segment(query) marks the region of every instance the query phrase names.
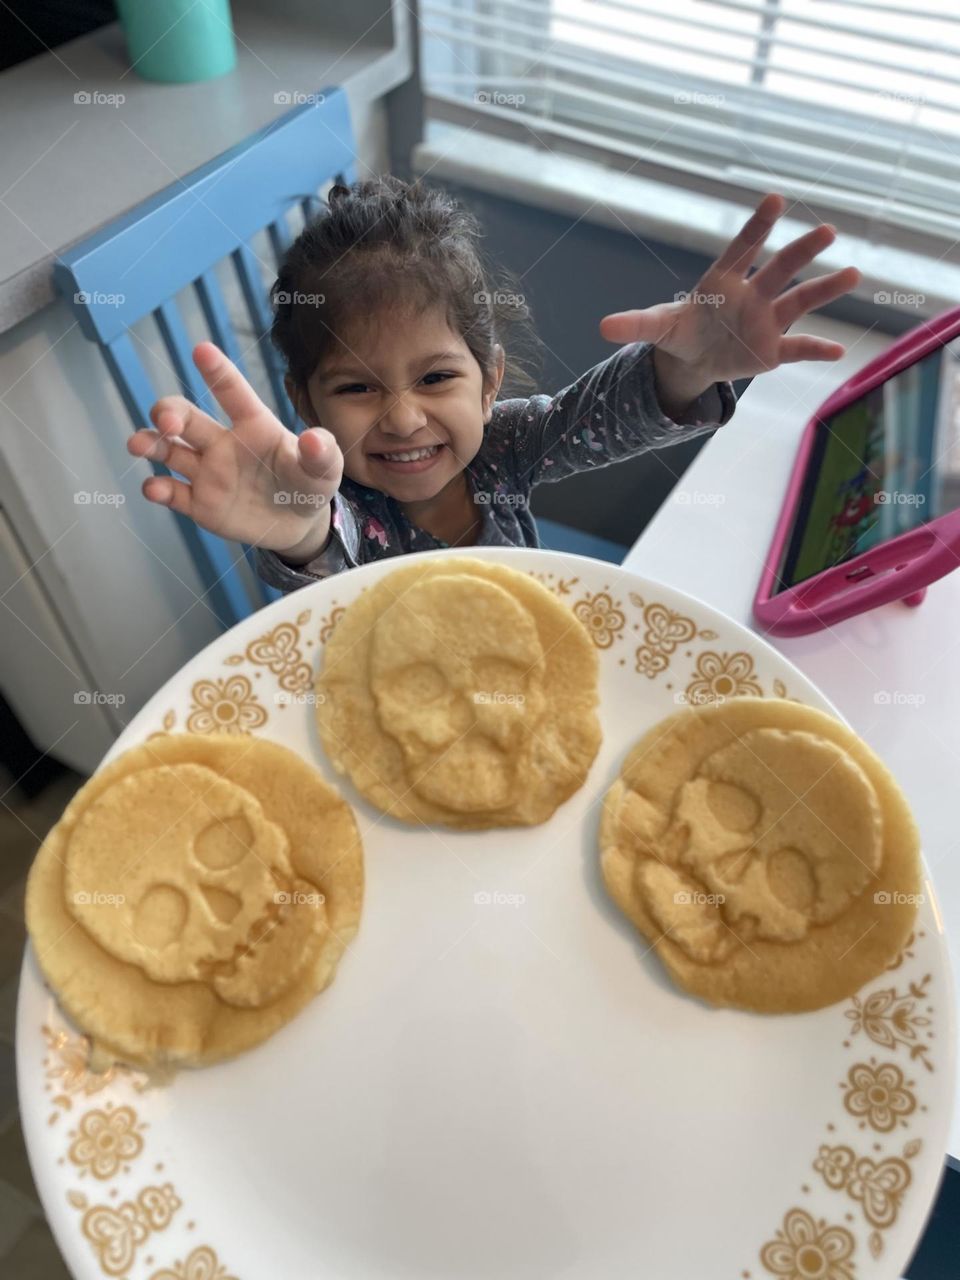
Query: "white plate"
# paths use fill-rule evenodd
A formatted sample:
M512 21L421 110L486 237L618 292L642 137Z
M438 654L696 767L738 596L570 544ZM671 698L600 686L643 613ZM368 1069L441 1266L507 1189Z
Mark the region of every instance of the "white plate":
M159 732L253 731L298 750L340 787L355 809L365 845L368 889L360 930L329 989L270 1041L226 1064L180 1073L168 1088L141 1091L136 1074L90 1077L83 1067L84 1042L60 1013L28 949L17 1012L20 1103L35 1178L59 1244L78 1279L215 1280L325 1280L629 1280L895 1279L911 1255L937 1187L950 1117L954 1032L946 949L929 884L915 935L900 960L856 997L812 1014L770 1017L710 1008L676 991L648 946L606 898L597 867L598 803L634 739L692 694L786 696L837 712L803 676L760 638L698 601L600 562L545 552L471 549L470 553L532 572L578 612L591 629L600 655L603 744L584 787L543 826L466 834L405 826L379 815L332 771L318 743L308 694L321 647L344 606L397 563L390 559L292 593L210 644L151 700L117 742L107 759Z

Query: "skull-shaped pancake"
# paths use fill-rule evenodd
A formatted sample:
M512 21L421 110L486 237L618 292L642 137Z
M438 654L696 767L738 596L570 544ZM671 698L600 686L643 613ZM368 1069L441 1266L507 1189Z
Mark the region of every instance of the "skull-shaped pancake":
M339 772L348 774L357 789L386 813L408 821L442 823L453 827L481 828L542 822L583 783L600 743L600 728L596 713L598 664L594 647L582 624L564 604L528 575L478 559L447 557L403 566L377 581L348 607L327 644L318 680L317 721L324 747Z
M93 1041L91 1066L98 1071L117 1060L164 1073L177 1066L205 1064L227 1058L268 1038L332 980L339 960L357 930L363 891L362 847L350 809L307 761L292 751L264 739L217 734L158 735L102 767L78 792L39 850L27 881L26 920L39 966L66 1013Z
M901 950L914 923L921 879L918 833L905 799L885 766L853 732L832 716L789 700L744 697L683 711L654 726L632 749L605 799L600 835L602 871L610 895L652 943L679 985L713 1003L770 1012L818 1008L849 995L878 974Z

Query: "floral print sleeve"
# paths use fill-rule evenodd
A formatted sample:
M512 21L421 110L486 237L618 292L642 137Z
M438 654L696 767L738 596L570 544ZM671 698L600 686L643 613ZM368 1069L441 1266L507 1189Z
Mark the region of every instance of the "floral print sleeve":
M736 397L731 382L717 382L695 401L675 421L665 414L657 399L652 357L654 349L651 343L635 343L625 346L552 397L541 395L530 398L519 418L514 439L517 480L530 487L608 464L645 451L694 438L726 423L735 411Z

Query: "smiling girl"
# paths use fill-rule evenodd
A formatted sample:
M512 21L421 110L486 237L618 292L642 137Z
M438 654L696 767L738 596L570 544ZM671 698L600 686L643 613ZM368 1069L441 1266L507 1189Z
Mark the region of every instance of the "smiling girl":
M787 203L781 195L767 194L717 261L683 300L606 316L599 327L604 339L625 345L556 394L497 400L508 364L505 338L525 322L527 311L515 295L499 291L479 252L480 228L472 215L441 191L386 177L331 189L326 208L288 249L272 292L275 315L270 337L286 361L286 389L305 427L298 435L288 430L255 393L234 364L210 341L195 346L193 361L232 425L227 429L182 396L162 396L151 409L154 430L139 430L127 441L130 453L162 462L180 478L151 476L142 485L146 499L172 507L216 534L255 546L260 576L285 591L375 559L423 550L478 545L540 545L528 502L533 487L711 431L729 421L736 404L731 382L798 360L837 360L844 346L808 335L783 336L797 318L854 288L860 272L850 267L785 288L834 238L835 228L822 224L788 244L748 278L746 274Z

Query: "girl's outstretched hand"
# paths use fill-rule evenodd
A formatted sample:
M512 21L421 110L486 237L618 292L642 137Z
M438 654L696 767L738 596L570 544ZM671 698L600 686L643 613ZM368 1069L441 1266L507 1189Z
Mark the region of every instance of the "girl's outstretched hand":
M608 315L601 322L601 336L616 343L651 342L680 366L688 366L702 384L753 376L786 363L807 360L838 360L846 351L842 344L810 335L782 336L801 315L824 305L852 289L861 278L858 268L849 267L804 281L781 293L790 280L835 239L836 228L824 223L787 244L751 276L745 276L774 225L786 208L785 196L773 193L764 196L747 222L684 300Z
M234 364L211 342L201 342L193 350L194 363L232 425L228 429L180 395L164 396L152 406L150 417L156 429L136 431L127 441L128 451L135 456L160 461L183 478L149 476L141 487L145 497L189 516L198 524L220 536L284 553L295 559L308 559L322 547L329 530L329 502L342 480L343 456L333 436L323 428L310 428L298 436L286 428L260 399Z

